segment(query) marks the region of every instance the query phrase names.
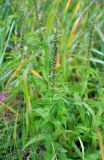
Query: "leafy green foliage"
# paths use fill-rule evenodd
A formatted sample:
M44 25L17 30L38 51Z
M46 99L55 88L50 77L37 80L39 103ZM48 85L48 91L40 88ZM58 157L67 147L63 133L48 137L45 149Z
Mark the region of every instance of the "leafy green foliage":
M78 1L67 0L63 1L59 0L44 0L40 1L34 0L22 0L19 2L16 0L0 0L0 10L1 14L0 21L0 96L5 95L5 98L1 101L0 99L0 159L12 160L23 160L21 159L39 160L104 160L103 144L104 140L103 134L104 130L104 122L103 118L104 112L104 85L103 81L104 59L104 40L103 29L104 23L103 19L104 9L104 1L88 0L84 1L76 0ZM96 21L93 20L96 15Z

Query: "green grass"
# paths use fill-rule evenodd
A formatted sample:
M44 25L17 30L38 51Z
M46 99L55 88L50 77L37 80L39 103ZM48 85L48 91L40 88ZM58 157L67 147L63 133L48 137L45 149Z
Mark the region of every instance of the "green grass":
M104 69L104 36L103 29L104 23L103 19L104 13L104 2L101 0L82 0L84 1L76 0L53 0L55 1L47 0L23 0L19 1L15 0L0 0L0 73L0 154L0 160L81 160L104 160L104 138L103 134L104 130L104 77L103 73Z

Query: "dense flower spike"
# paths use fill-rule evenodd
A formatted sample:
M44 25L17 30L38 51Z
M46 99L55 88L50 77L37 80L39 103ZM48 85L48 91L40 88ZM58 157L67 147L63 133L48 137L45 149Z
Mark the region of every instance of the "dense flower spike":
M89 59L90 50L92 45L93 37L94 29L96 20L96 16L95 16L91 27L90 30L89 42L88 46L87 57Z
M87 61L85 73L85 80L86 80L88 73L89 64L90 52L92 46L93 36L95 24L96 20L96 16L95 16L92 24L90 30L89 41L87 53L87 58L86 56L87 60Z
M50 65L51 67L50 71L51 70L50 72L51 78L51 85L53 89L55 85L55 82L56 72L55 68L57 60L57 56L58 48L57 43L58 45L58 33L55 29L54 33L53 38L51 42L51 60L50 64L52 65Z
M34 0L35 14L37 25L38 30L39 28L39 35L41 42L43 40L41 32L41 28L42 24L41 26L41 20L40 19L38 5L37 0Z
M22 48L24 46L25 40L24 38L26 30L26 24L27 10L26 3L25 1L21 7L22 17L21 33L21 40Z
M37 0L34 0L35 11L36 21L37 21L38 27L40 27L39 14L37 3Z

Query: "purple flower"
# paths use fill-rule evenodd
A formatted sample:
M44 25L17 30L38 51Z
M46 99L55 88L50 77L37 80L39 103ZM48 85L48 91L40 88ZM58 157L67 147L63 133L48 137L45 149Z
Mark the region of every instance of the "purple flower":
M0 101L3 102L4 101L6 97L5 94L1 93L0 94Z

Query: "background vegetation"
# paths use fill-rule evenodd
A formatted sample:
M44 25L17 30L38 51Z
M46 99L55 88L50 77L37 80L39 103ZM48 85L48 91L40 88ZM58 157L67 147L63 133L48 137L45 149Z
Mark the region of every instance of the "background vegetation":
M104 12L104 0L98 0L33 0L0 0L0 84L0 160L82 160L104 160L104 153L103 149L104 137L104 77L103 73L104 65Z

